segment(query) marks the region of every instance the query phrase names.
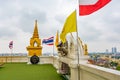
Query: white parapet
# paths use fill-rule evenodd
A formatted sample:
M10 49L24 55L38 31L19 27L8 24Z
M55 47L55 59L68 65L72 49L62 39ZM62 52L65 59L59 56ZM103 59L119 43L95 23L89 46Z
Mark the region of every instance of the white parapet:
M80 67L79 65L80 69L80 80L120 80L120 71L115 70L111 69L98 66L90 64L84 62L80 62Z

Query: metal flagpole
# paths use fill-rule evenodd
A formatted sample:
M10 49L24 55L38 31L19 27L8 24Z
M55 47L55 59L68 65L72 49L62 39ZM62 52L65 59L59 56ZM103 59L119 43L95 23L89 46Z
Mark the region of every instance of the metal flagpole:
M79 14L78 15L77 10L79 13L79 7L78 6L80 2L80 0L77 1L77 6L76 17L76 29L77 33L76 31L77 44L77 51L78 61L77 65L78 63L77 67L78 65L78 80L80 80L80 63L79 65L80 61L80 57L81 49L81 43L80 46L80 52L78 49L79 46L78 45L79 41L78 43L78 26L77 21L77 17Z
M81 47L81 43L80 46L80 51L79 53L78 46L79 48L78 43L79 43L78 40L78 26L77 21L77 17L79 14L78 15L77 10L79 13L79 7L78 6L80 2L79 3L80 0L77 1L77 6L76 17L76 26L77 34L76 32L77 42L77 50L78 62L78 80L80 80L80 63L79 65L80 61L80 57Z
M52 54L54 57L54 38L53 41L53 54Z
M53 52L52 56L53 60L53 66L54 64L54 38L53 41Z
M11 49L11 64L12 62L12 57L13 49Z
M79 56L78 43L78 33L77 20L77 11L75 9L76 13L76 34L77 46L76 52L77 54L77 60L78 64L77 62L78 72L78 80L80 80L80 74L79 61L79 57L81 56Z
M9 46L11 53L11 62L12 64L12 59L13 47L13 42L12 40L9 44Z
M78 65L79 63L79 56L78 45L78 34L77 23L77 14L76 16L76 32L77 44L77 48L78 60ZM75 11L76 11L76 10L75 9Z

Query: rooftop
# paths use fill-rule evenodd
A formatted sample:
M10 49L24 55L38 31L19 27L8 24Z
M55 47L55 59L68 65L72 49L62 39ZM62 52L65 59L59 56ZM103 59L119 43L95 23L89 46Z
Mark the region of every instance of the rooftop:
M45 64L33 65L29 65L26 63L7 63L2 67L0 67L0 80L9 80L7 79L12 80L64 80L64 78L59 74L57 74L56 70L53 66L52 64Z

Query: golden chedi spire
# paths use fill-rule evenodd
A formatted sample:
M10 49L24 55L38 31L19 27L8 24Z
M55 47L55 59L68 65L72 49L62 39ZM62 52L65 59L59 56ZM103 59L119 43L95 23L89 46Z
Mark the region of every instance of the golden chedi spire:
M42 51L41 40L39 37L38 30L37 20L35 20L34 30L33 33L32 38L30 38L30 45L26 47L26 48L28 52L28 56L35 56L33 55L37 56L41 56L42 55Z
M38 27L37 23L37 20L35 20L35 24L34 29L33 38L39 38L38 30L37 25Z

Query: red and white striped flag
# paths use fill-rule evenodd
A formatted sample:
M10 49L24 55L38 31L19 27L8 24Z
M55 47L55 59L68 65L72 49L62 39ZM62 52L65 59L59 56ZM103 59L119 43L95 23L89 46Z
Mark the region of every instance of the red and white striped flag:
M14 48L13 47L13 41L10 41L9 46L10 49Z
M53 45L54 45L54 36L51 37L46 39L43 39L42 44L44 44L45 42L45 44L50 46Z
M98 10L103 7L112 0L79 0L79 15L82 16L88 15Z

